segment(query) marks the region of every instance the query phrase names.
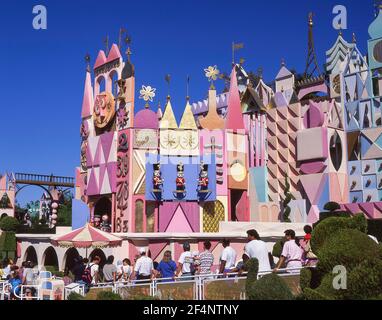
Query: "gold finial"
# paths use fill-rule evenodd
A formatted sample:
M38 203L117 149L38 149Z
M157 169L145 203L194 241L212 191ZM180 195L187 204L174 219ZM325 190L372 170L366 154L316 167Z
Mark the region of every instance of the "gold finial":
M353 43L357 43L356 35L353 31L352 37L352 41Z
M125 28L121 27L119 31L119 38L118 36L119 42L118 46L121 51L122 45L122 35L128 31Z
M342 29L339 29L339 36L341 36L342 38L343 34Z
M313 12L310 12L308 16L308 25L311 27L313 27Z
M124 39L126 46L127 44L127 48L126 52L125 52L128 58L128 62L131 63L130 58L132 57L130 57L132 53L130 47L131 42L132 40L130 35L126 35L125 40Z
M285 60L285 58L282 58L281 61L281 66L284 67L286 65Z
M190 76L188 75L187 74L187 79L186 92L187 96L186 94L186 101L189 101L190 100L189 91Z
M87 65L86 70L88 72L90 72L90 55L88 52L85 57L85 61Z
M170 96L170 86L171 76L170 74L166 74L165 77L165 81L167 82L168 86L168 99Z
M263 79L263 69L264 68L260 67L258 69L258 77L261 79Z

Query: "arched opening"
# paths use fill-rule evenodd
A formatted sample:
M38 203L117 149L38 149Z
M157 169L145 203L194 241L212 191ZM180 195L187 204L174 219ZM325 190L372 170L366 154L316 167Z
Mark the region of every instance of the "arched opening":
M142 200L137 200L135 203L135 232L140 233L138 232L143 232L143 214L144 204Z
M72 270L75 264L75 259L80 256L76 248L71 248L66 251L63 261L63 265L65 269Z
M38 260L36 251L34 247L33 246L29 246L25 252L23 261L29 261L33 262L34 265L38 265Z
M220 221L224 221L225 219L225 212L223 204L219 201L214 201L216 202L206 202L203 208L203 232L210 233L220 232L219 231L219 225Z
M97 201L95 205L94 210L94 216L96 217L100 224L99 226L96 225L96 227L100 227L101 228L102 227L102 223L108 224L108 226L111 222L112 210L112 204L110 199L106 197L104 197ZM104 216L107 216L107 221L106 221Z
M55 249L52 247L50 247L46 249L43 255L42 263L45 267L49 267L53 270L58 270L59 268L58 258ZM47 269L47 271L52 271L50 270L49 270Z
M330 155L332 163L336 171L340 169L342 162L342 142L340 137L336 131L331 138L330 141Z
M146 232L155 232L155 203L150 202L152 203L146 203Z
M95 93L96 95L101 93L105 91L106 89L106 82L104 77L102 76L101 76L97 78L95 88Z
M109 81L108 90L112 93L114 97L117 97L118 93L118 83L117 85L118 78L118 74L116 70L114 70L110 72L109 77Z

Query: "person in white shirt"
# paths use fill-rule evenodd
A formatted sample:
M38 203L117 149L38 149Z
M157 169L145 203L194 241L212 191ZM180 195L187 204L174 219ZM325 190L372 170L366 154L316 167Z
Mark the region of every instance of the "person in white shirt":
M140 257L136 262L134 269L134 274L133 276L137 275L136 278L138 280L151 280L152 277L154 272L153 261L150 257L146 256L146 250L143 248L141 248L140 251L141 256Z
M253 229L247 231L248 241L249 241L245 246L245 252L249 258L256 258L259 263L259 272L267 272L271 271L271 269L268 250L265 242L261 240L259 235L257 231Z
M190 251L190 244L186 241L183 245L183 249L184 251L181 255L178 261L178 265L176 273L176 277L178 277L180 272L182 272L182 277L187 277L186 281L187 280L191 280L193 263L194 259L192 254Z
M93 261L89 264L90 268L90 273L92 280L91 284L97 284L99 280L99 264L101 260L99 256L95 256L92 260Z
M232 272L233 269L235 269L236 261L236 257L237 255L235 250L230 246L230 242L227 238L222 241L223 249L220 259L220 266L219 273L227 273Z
M287 240L284 244L281 256L274 270L273 270L276 274L280 268L285 262L287 269L295 269L293 270L287 270L288 273L299 273L302 266L302 259L303 249L297 245L295 238L295 231L289 229L284 232Z

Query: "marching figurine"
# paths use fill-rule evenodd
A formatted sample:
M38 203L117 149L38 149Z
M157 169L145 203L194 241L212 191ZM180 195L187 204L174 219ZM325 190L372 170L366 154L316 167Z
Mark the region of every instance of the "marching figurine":
M153 181L154 190L161 190L161 188L163 184L163 180L161 176L160 165L161 164L158 164L154 166Z
M201 169L199 176L199 180L198 185L199 185L201 190L207 190L208 188L209 181L208 176L208 171L206 167L202 162L200 167Z
M184 171L184 166L181 162L177 167L177 174L176 183L177 191L183 191L185 190L185 186Z

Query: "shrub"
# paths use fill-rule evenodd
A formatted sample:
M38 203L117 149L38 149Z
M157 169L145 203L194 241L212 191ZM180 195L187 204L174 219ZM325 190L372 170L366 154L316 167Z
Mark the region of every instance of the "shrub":
M341 298L346 299L372 299L377 298L382 296L382 260L378 259L374 259L370 260L366 260L362 262L357 266L348 274L347 281L347 290L340 290Z
M252 258L246 262L246 267L248 271L246 282L246 293L249 298L250 290L253 285L257 280L259 264L258 259L254 258Z
M332 272L333 268L338 265L342 265L349 271L354 268L363 261L370 259L381 258L381 253L380 246L377 244L365 234L358 230L350 229L344 229L336 232L336 234L328 239L318 253L319 262L317 266L320 271L328 273Z
M16 251L17 246L16 243L16 236L14 232L3 232L0 237L0 251L8 251L6 252L12 251Z
M341 209L341 207L338 203L334 202L329 202L324 205L324 210L326 210L332 212L336 211Z
M85 296L84 298L81 294L74 292L72 292L68 295L67 300L85 300Z
M287 285L280 277L275 274L271 273L266 275L258 280L253 284L249 290L249 299L252 300L292 300L294 299L293 295L291 291Z
M279 258L280 258L282 253L283 247L283 246L286 241L285 237L282 239L277 241L274 245L272 251L272 256Z
M318 287L319 286L321 281L322 275L317 268L305 268L301 270L300 275L300 286L303 291L306 288L310 288L314 289Z
M317 255L320 249L323 245L331 236L336 234L339 230L344 229L356 229L362 232L367 232L367 221L365 217L361 214L349 218L343 217L331 217L326 219L320 223L313 229L311 243L312 249Z
M97 295L96 300L122 300L121 296L118 294L114 293L110 291L100 291Z
M16 218L7 216L0 220L0 229L3 231L8 232L6 231L16 232L17 228L18 227L20 223L19 222Z

